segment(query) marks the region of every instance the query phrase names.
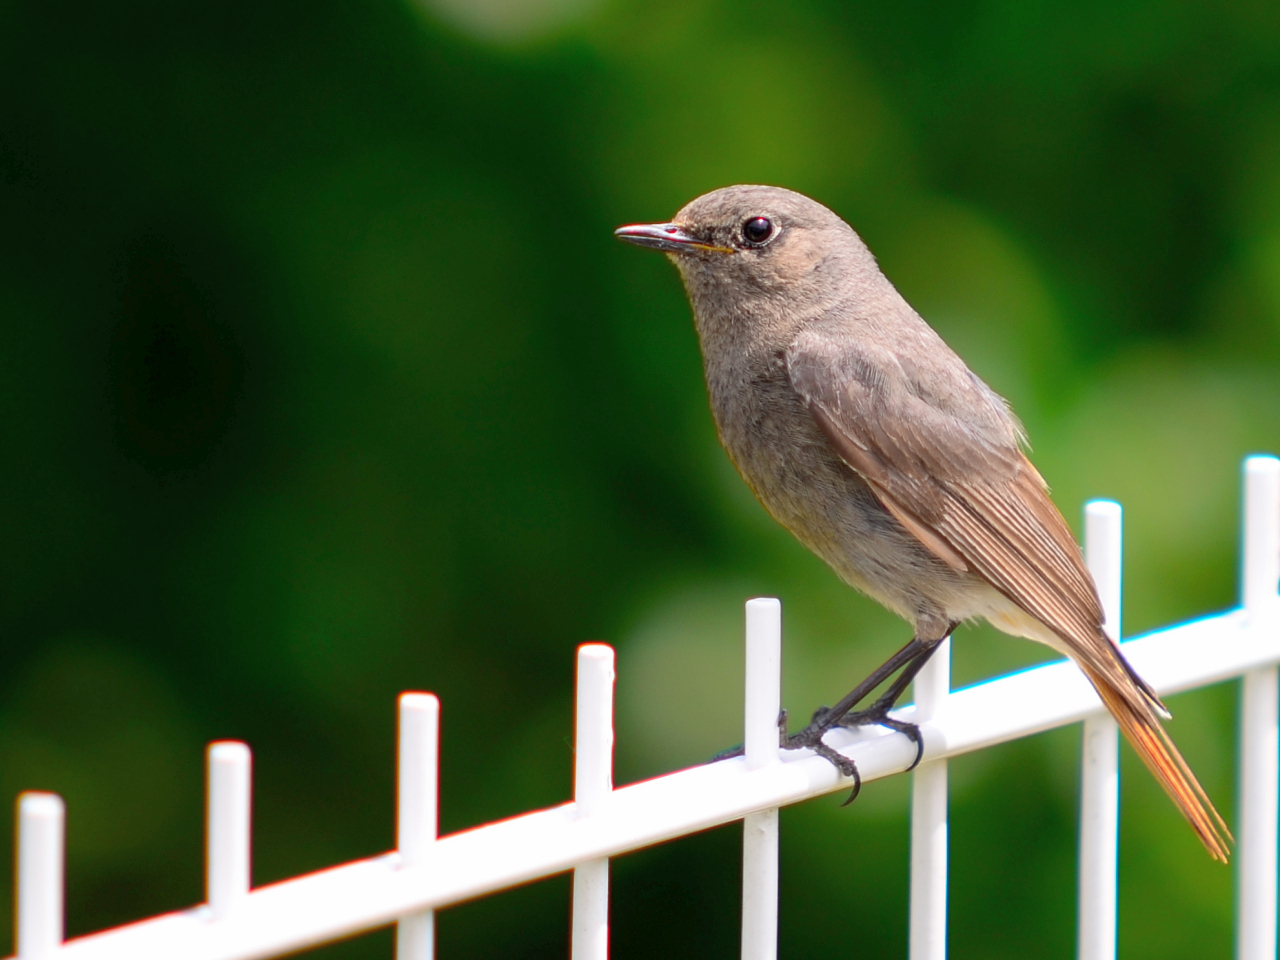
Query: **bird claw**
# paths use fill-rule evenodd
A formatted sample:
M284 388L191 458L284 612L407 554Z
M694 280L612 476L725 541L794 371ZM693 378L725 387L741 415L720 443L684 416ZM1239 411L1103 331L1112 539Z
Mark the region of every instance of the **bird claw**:
M918 725L910 722L897 719L887 715L892 705L879 700L866 710L850 713L836 721L833 725L848 728L872 725L884 726L908 737L916 745L916 756L906 771L914 770L922 760L925 746L922 734Z
M862 783L861 776L854 761L825 743L822 739L823 735L836 724L829 722L830 708L823 706L816 711L809 725L795 735L787 736L785 724L786 714L784 710L779 718L780 747L791 750L806 748L832 763L841 775L853 779L854 785L849 796L841 806L847 806L859 795Z
M860 774L854 761L825 743L822 739L826 732L834 727L853 728L870 725L884 726L908 737L916 745L916 756L907 770L914 770L924 757L924 740L918 725L888 716L891 702L880 700L866 710L850 713L831 719L832 709L823 705L815 711L809 725L795 735L786 735L786 710L779 715L780 745L783 749L808 749L832 763L842 775L854 779L854 785L849 796L840 806L847 806L859 795L862 783Z
M901 733L908 737L916 746L916 756L907 769L908 772L913 770L919 765L923 758L925 745L919 726L913 723L894 719L887 717L877 722L882 725Z

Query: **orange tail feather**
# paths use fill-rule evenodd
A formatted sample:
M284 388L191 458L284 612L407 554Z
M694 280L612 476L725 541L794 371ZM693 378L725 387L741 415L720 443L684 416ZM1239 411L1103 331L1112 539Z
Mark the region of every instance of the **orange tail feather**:
M1228 861L1229 845L1234 840L1226 825L1151 708L1141 709L1091 669L1082 665L1087 676L1131 745L1188 821L1211 856L1224 863Z

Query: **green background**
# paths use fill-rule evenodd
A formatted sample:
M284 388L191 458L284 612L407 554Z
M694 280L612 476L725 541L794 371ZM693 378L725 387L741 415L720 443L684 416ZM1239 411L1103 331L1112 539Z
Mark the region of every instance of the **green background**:
M1058 504L1075 527L1086 497L1114 497L1126 504L1126 634L1230 606L1235 600L1240 457L1280 447L1280 18L1267 0L891 3L586 0L469 0L54 4L0 3L0 795L51 788L68 798L68 931L76 935L200 900L202 746L213 738L245 738L255 749L255 882L272 881L392 847L394 696L403 689L435 690L443 700L442 830L451 831L567 799L571 788L571 685L576 644L601 639L618 647L618 783L696 763L739 739L742 600L780 595L786 624L785 702L797 716L834 699L908 637L907 626L851 592L768 518L733 472L713 435L687 303L669 264L610 237L618 223L665 219L694 195L733 182L781 183L821 199L857 227L910 301L1022 415ZM957 959L1072 956L1078 727L966 757L952 765L951 955ZM908 781L872 783L850 809L826 797L783 812L781 950L785 957L905 955ZM1230 955L1232 870L1213 863L1127 748L1123 757L1120 949L1123 957L1224 958ZM613 956L735 957L739 827L733 825L615 861ZM438 922L442 958L565 956L569 887L562 877L443 912ZM1228 820L1234 819L1235 683L1172 699L1174 735ZM970 683L1043 658L1033 645L970 627L956 639L955 683ZM317 951L327 957L388 957L387 931Z

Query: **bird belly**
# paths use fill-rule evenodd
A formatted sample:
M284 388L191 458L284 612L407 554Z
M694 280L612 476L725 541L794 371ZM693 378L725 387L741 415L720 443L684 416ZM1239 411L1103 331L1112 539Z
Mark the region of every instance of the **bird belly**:
M1004 633L1032 640L1047 645L1064 656L1071 658L1071 652L1064 640L1038 619L1011 601L993 587L984 584L986 589L980 608L974 610L971 616L981 616Z

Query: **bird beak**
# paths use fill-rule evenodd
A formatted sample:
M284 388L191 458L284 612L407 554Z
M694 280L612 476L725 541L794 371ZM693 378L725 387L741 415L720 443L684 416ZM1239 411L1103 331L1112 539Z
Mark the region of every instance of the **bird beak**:
M624 225L615 231L615 236L634 244L667 252L686 253L695 250L711 251L721 253L732 253L733 249L702 241L691 235L683 228L673 223Z

